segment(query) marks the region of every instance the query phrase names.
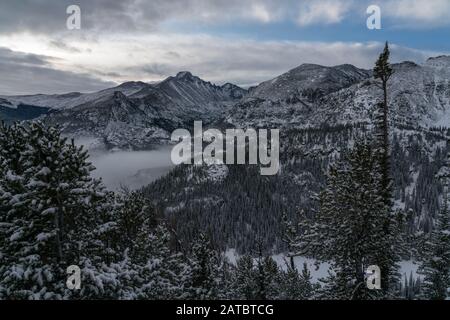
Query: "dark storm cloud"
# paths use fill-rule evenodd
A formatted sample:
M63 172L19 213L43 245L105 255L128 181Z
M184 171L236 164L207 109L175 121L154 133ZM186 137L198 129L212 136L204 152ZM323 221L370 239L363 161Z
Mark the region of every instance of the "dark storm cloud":
M35 93L62 93L74 91L86 92L99 90L115 85L115 83L103 81L86 74L81 74L54 69L51 64L52 57L16 52L9 49L0 47L0 73L1 77L0 84L0 95L13 95Z

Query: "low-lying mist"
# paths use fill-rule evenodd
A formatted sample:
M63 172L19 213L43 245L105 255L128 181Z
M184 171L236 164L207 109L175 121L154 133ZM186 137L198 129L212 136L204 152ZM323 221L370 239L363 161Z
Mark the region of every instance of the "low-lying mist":
M174 167L170 158L171 147L166 146L155 150L147 151L102 151L95 147L95 139L84 139L75 140L77 145L84 145L90 152L90 156L89 161L97 168L91 173L94 177L102 179L106 187L111 190L116 191L123 186L133 189L137 189L148 184L169 172Z
M92 173L94 177L101 177L107 188L111 190L116 190L125 185L131 189L136 189L148 184L169 172L173 165L170 158L171 149L167 147L156 150L148 151L121 151L96 153L91 156L90 160L97 169Z

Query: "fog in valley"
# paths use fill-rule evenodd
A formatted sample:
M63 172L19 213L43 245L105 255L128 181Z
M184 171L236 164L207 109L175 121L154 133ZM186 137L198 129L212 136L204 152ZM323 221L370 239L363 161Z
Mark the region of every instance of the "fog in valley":
M133 189L137 189L146 185L159 178L170 171L173 167L170 157L171 150L171 146L162 147L155 150L147 151L127 151L123 150L111 151L101 150L98 146L95 139L82 138L74 140L76 144L85 146L89 151L90 156L89 161L97 168L91 174L96 178L102 178L105 185L109 190L116 191L123 186Z

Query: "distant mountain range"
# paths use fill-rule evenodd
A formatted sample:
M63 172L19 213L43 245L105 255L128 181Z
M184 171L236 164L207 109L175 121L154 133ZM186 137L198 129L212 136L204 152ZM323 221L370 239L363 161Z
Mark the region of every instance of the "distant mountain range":
M325 124L330 126L341 124L363 122L369 123L372 119L376 105L380 101L381 93L378 83L371 77L371 71L362 70L350 65L344 65L333 67L326 67L315 65L303 65L272 80L263 83L251 90L245 99L235 105L229 115L228 122L240 126L275 126L284 128L301 127L317 127ZM435 126L450 126L450 57L445 56L430 58L424 65L419 65L412 62L405 62L393 65L394 74L389 84L389 99L391 106L391 119L396 124L429 128Z
M149 84L142 82L126 82L116 87L93 93L85 94L76 92L58 95L2 96L0 100L0 117L8 122L35 118L41 116L48 123L62 126L63 131L67 134L79 137L95 137L108 148L141 149L147 149L157 145L166 143L170 136L170 132L177 128L192 126L194 120L202 120L206 124L221 118L232 105L246 94L246 90L229 83L222 86L218 86L194 76L189 72L181 72L176 75L156 84Z
M308 64L303 64L295 69L247 90L230 83L220 86L205 81L185 71L156 84L149 84L142 82L127 82L113 88L86 94L76 92L58 95L0 96L0 118L7 121L25 120L43 116L50 124L59 124L67 134L96 137L109 148L144 149L166 143L173 129L191 127L194 120L202 120L205 124L218 123L240 127L265 126L287 128L311 127L371 121L375 105L379 101L380 91L369 70L365 70L349 65L330 67ZM423 127L450 126L450 57L442 56L429 59L425 64L419 65L412 62L405 62L393 65L395 73L390 83L390 100L392 107L392 119L397 124Z
M188 239L200 229L209 231L218 245L243 251L252 251L255 239L264 239L266 248L277 251L283 246L280 236L280 219L283 212L293 217L300 208L313 213L315 206L312 195L324 185L326 167L351 147L356 139L364 135L370 137L376 105L381 101L382 93L370 70L365 70L349 65L330 67L308 64L304 64L280 76L247 90L232 84L218 86L197 77L188 72L182 72L159 83L127 82L119 86L91 94L73 93L60 95L0 96L0 117L7 121L32 119L38 117L51 124L60 125L68 136L94 138L96 146L135 150L150 149L169 142L171 132L178 128L191 128L194 120L202 120L206 126L227 127L281 128L281 173L272 177L260 177L258 169L251 166L233 166L221 165L198 167L184 166L176 167L170 174L146 187L144 191L171 220L181 239ZM393 64L394 74L389 83L389 98L392 139L392 160L395 206L408 212L408 229L412 232L419 230L429 231L442 194L442 185L435 175L445 164L450 134L450 56L441 56L429 59L422 65L411 62Z

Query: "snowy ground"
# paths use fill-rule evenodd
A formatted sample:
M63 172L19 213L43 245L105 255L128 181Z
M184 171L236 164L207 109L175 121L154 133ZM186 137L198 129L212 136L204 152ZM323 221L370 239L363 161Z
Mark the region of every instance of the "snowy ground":
M306 262L311 274L313 282L317 282L320 278L326 277L328 273L329 265L328 263L322 263L316 266L316 260L303 257L294 257L295 264L300 271L303 267L304 262ZM412 272L414 278L417 278L417 271L418 265L413 261L402 261L400 264L400 271L404 279L405 276L409 277L410 273ZM271 257L277 262L280 268L286 269L286 262L289 262L284 254L278 254ZM239 256L234 249L229 249L224 253L230 263L235 264Z

